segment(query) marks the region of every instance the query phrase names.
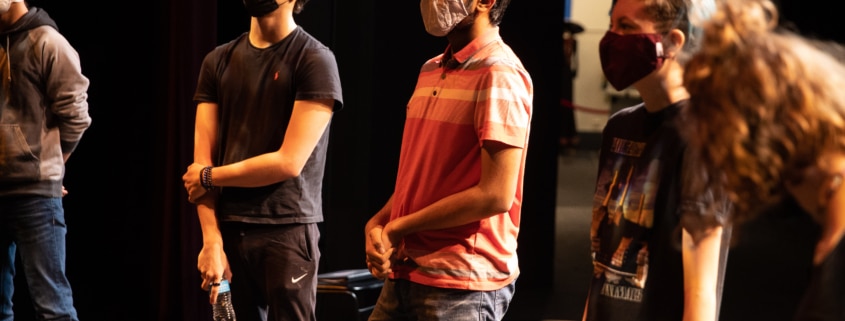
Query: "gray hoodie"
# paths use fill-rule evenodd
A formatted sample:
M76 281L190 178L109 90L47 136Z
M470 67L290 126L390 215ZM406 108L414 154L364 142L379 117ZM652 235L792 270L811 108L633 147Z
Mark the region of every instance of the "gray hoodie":
M87 92L89 81L82 73L78 53L58 31L56 24L44 10L33 7L12 26L0 32L0 124L0 197L20 195L36 195L60 197L65 168L63 155L69 155L76 147L84 132L92 124L88 113Z

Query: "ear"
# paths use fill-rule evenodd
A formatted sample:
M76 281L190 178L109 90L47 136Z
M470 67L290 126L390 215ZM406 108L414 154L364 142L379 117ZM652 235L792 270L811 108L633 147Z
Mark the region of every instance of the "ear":
M667 39L669 43L665 43L667 51L671 52L674 54L676 54L682 50L686 42L686 38L684 34L681 30L677 29L672 29L669 33L665 39Z
M496 0L478 0L477 7L478 5L479 9L484 9L487 11L488 11L493 7L496 2Z

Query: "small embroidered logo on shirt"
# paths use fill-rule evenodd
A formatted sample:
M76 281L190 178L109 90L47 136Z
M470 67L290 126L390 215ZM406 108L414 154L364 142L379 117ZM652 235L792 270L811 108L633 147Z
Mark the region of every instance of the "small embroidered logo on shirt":
M297 283L305 277L308 273L307 272L302 275L298 277L291 277L291 280L293 284Z

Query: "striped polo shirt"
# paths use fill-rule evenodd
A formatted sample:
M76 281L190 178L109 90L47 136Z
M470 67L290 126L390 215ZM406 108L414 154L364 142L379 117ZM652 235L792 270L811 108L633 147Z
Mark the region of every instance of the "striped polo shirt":
M452 56L448 47L445 53L431 59L423 65L413 95L408 103L391 219L415 212L443 198L477 185L481 176L481 147L484 140L500 142L523 150L514 202L509 211L470 224L446 229L425 231L408 235L404 239L399 254L405 262L394 265L394 278L402 278L428 286L486 291L498 289L512 282L519 274L518 261L516 252L521 210L523 175L532 110L533 86L530 76L509 46L505 44L496 28L474 40Z

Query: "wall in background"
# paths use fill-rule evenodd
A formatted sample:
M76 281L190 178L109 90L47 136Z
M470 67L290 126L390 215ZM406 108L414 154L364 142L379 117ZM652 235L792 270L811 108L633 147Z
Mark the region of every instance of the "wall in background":
M573 81L573 102L576 106L575 113L577 130L581 133L600 133L604 126L610 113L610 100L605 88L605 82L599 59L598 50L599 41L608 29L611 0L571 0L571 21L579 24L584 28L583 32L575 35L577 43L577 57L578 67L577 74Z

